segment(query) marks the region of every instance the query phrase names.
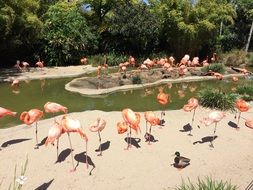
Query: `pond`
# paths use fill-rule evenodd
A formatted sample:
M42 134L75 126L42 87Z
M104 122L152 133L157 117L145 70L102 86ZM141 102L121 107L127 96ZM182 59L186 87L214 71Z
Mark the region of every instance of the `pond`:
M17 117L14 118L9 116L0 119L0 128L12 127L22 122L18 120L21 112L36 108L43 110L44 104L49 101L58 103L68 107L69 112L77 112L89 110L116 111L120 111L127 107L135 111L162 110L168 110L181 109L190 97L196 96L199 91L200 90L208 86L215 89L221 89L226 91L230 91L238 85L248 84L252 84L252 80L240 80L234 83L231 79L223 80L224 81L214 80L197 82L181 83L174 83L170 89L168 84L161 86L163 86L166 93L170 94L170 103L165 107L162 106L155 100L158 93L158 89L161 85L143 89L121 91L123 92L117 92L102 96L90 97L83 96L77 93L66 91L64 87L66 83L70 82L73 78L63 78L61 79L46 79L40 80L22 81L18 89L14 90L11 87L10 83L0 83L0 91L1 97L0 102L0 106L18 112ZM46 114L44 118L52 117L52 114Z

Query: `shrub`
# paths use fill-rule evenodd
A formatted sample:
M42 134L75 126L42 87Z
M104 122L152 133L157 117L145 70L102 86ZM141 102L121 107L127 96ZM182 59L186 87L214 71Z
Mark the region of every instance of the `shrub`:
M252 53L248 53L248 57L247 55L248 60L247 65L251 67L253 67L253 51Z
M93 55L88 57L88 63L92 65L93 66L97 66L101 64L105 63L105 59L107 58L107 62L108 66L118 66L120 62L121 63L124 62L128 60L128 56L126 55L120 55L113 52L106 54L101 54Z
M135 75L137 76L133 76L132 79L132 83L135 84L141 84L142 82L142 81L139 75Z
M205 180L202 180L198 178L198 180L197 184L193 184L188 178L189 184L187 184L183 181L179 188L178 186L176 189L177 190L234 190L239 189L236 186L231 184L230 182L218 181L215 180L210 177L206 177Z
M224 73L225 71L225 69L223 64L221 63L215 63L213 64L209 64L211 65L202 68L201 71L204 72L208 72L210 70L215 71L213 72Z
M222 63L223 63L227 66L239 66L243 64L247 64L248 60L247 57L247 53L245 51L241 50L234 50L222 55L221 56Z
M199 101L202 106L207 108L216 109L224 111L231 110L229 111L234 111L234 103L238 95L232 93L228 94L217 90L215 91L212 89L206 88L208 89L201 90L198 94Z
M244 101L249 101L253 100L253 86L245 85L243 86L241 86L237 87L236 92L237 93L240 95L241 95L242 99L246 100Z

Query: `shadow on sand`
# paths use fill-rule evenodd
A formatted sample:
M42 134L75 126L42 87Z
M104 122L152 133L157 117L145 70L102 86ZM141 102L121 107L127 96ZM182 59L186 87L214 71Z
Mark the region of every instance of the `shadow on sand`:
M46 137L44 137L38 145L39 146L43 146L45 143L47 139L47 135Z
M71 150L72 149L68 148L64 150L63 150L59 155L56 162L55 163L55 164L58 163L65 161L66 158L70 155L71 151Z
M18 144L16 143L21 143L21 142L30 140L32 139L13 139L15 140L10 140L5 142L0 146L3 148L5 148L9 146L9 145Z
M181 132L188 132L192 130L192 127L189 122L188 124L184 125L182 130L178 130Z
M150 142L148 141L152 142L156 142L159 140L155 139L155 137L151 134L147 133L144 135L145 141L146 142Z
M136 147L136 148L140 148L142 147L138 144L142 141L141 140L140 138L131 138L133 137L129 138L131 137L127 137L123 140L126 140L124 141L131 144L129 145L132 145Z
M101 151L104 151L108 149L109 149L110 145L110 141L107 141L101 144ZM97 149L94 151L99 152L100 151L100 147L99 145L98 149Z
M86 163L86 152L82 152L80 153L75 155L74 158L77 162L77 166L76 164L75 169L78 167L80 162L83 163L87 164ZM89 175L92 175L92 172L95 167L95 165L90 157L90 156L87 155L87 159L88 165L91 165L92 167L92 168L89 173Z
M208 142L212 143L218 136L208 136L201 138L201 141L197 141L193 142L193 145L198 144L196 143L202 144Z
M235 123L231 121L229 121L228 124L228 126L236 129L240 129L239 128L236 123Z
M50 182L44 183L35 189L36 190L47 190L48 188L54 180L53 178L52 180L48 181Z

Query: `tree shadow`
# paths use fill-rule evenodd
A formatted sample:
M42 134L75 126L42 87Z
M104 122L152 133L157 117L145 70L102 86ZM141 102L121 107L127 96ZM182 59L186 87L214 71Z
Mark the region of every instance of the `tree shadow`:
M201 138L201 141L197 141L193 142L193 145L198 144L196 143L202 144L208 142L212 143L218 136L214 135L216 136L208 136Z
M19 143L22 143L20 142L31 140L31 137L30 139L26 138L27 139L16 139L7 141L2 144L1 147L4 148L9 147L7 146L11 145Z
M192 130L192 127L189 122L188 124L184 125L182 130L178 130L181 132L188 132Z
M131 137L127 137L124 139L128 144L129 142L131 146L132 145L136 147L137 148L141 148L141 146L139 144L141 140L140 138L131 138L133 137L129 138Z
M103 143L98 147L99 148L94 151L99 152L101 147L101 151L105 151L105 150L109 149L110 145L110 141L107 141Z
M51 184L54 180L53 178L52 180L48 181L50 182L44 183L35 189L36 190L46 190Z
M235 123L231 121L229 121L228 124L228 126L233 128L238 129L239 128L236 123Z
M145 141L146 142L150 142L148 141L152 142L156 142L159 140L155 139L155 137L151 134L147 133L144 135Z
M80 162L83 163L87 164L86 163L86 152L82 152L80 153L75 155L74 158L77 162L77 166L76 164L75 169L78 167ZM95 169L95 165L91 158L89 158L91 157L87 155L87 161L88 165L91 165L92 167L92 168L89 173L89 175L92 175L92 171Z
M55 164L58 163L65 161L66 158L70 155L71 151L71 150L72 149L68 148L64 150L63 150L59 155L56 162L55 163Z
M46 137L42 139L40 143L37 145L40 146L44 145L47 139L47 135Z

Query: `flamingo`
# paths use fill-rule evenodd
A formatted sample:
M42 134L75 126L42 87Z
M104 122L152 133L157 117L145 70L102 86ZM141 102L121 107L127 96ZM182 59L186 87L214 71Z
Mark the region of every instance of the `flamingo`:
M139 130L140 132L139 122L140 124L140 115L139 113L135 113L135 112L128 108L127 108L123 110L122 111L122 115L124 120L129 126L130 130L129 135L129 139L128 143L127 150L131 147L131 129L135 130L137 134Z
M82 65L86 65L88 60L86 59L88 58L84 57L80 59L80 61Z
M192 136L191 133L193 125L195 114L196 108L199 106L198 101L196 98L191 98L187 101L189 102L185 105L184 104L183 110L187 112L192 112L190 111L194 110L192 118L192 120L190 132L190 133L187 135Z
M11 86L14 87L18 87L20 82L18 79L14 79L12 82Z
M44 109L46 113L52 113L54 114L58 112L64 112L66 115L68 112L68 108L57 103L52 102L48 102L44 105Z
M93 132L98 132L100 145L99 147L100 149L100 154L98 154L98 156L102 156L101 141L101 137L100 132L104 129L106 125L106 121L100 118L96 118L98 119L90 126L90 131Z
M50 144L54 145L54 142L57 141L57 160L59 155L58 153L60 152L58 152L59 146L59 139L60 137L64 132L62 125L61 125L57 122L55 120L53 126L49 129L48 136L46 140L45 145L46 146L49 144L47 143L52 143Z
M40 60L36 63L34 64L42 69L44 66L44 61L40 61Z
M235 82L239 80L238 77L234 76L233 75L232 80Z
M236 100L235 105L238 110L239 110L239 114L237 123L237 127L239 127L239 121L241 116L241 112L246 112L248 111L250 107L249 102L248 104L245 100L241 99L237 99L239 100ZM235 117L236 119L236 116Z
M253 120L247 119L246 118L245 124L246 126L252 129L253 129Z
M27 62L22 61L22 65L25 70L26 68L26 71L29 71L29 67L30 67L29 63Z
M160 123L160 119L155 116L154 112L150 111L148 111L144 113L144 115L146 122L146 134L147 132L147 123L150 123L150 125L149 132L151 136L151 127L154 126L159 125ZM149 138L149 143L147 144L150 144L150 135Z
M118 134L122 134L126 132L128 129L128 124L125 122L118 122L117 124L117 128Z
M213 141L215 137L216 136L214 136L216 132L217 123L222 120L225 116L225 113L220 111L215 111L211 112L208 116L208 117L203 118L203 121L202 122L207 126L211 125L211 124L215 123L215 126L213 136ZM213 147L212 140L211 142L211 147Z
M169 101L169 95L163 92L163 88L159 88L159 94L157 95L157 99L160 104L165 106ZM162 118L163 115L165 115L165 111L162 111L161 114L161 121L164 122Z
M0 108L0 118L4 117L8 115L15 117L17 113L18 112L14 112L8 109L1 107Z
M38 137L37 135L38 131L37 127L37 123L43 115L43 111L42 111L38 109L30 109L32 110L22 112L20 116L20 120L24 122L25 124L29 126L33 124L34 123L36 123L36 132L35 130L36 136L36 144L34 148L37 149L39 148L38 143Z
M72 145L71 141L69 132L75 132L80 134L81 138L85 140L86 142L86 159L87 169L88 167L88 162L87 149L88 139L82 128L80 121L75 119L72 119L66 115L64 115L61 120L60 125L62 125L64 133L65 132L67 132L70 145L71 151L72 163L73 169L69 171L74 172L75 170L74 164L73 151Z

